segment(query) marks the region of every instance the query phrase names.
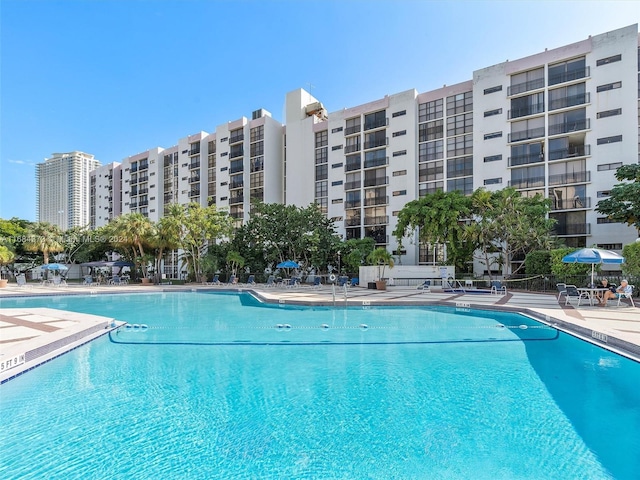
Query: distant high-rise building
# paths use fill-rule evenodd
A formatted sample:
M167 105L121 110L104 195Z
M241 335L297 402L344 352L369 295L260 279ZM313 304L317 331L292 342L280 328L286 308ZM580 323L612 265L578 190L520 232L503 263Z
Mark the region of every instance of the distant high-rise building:
M36 185L37 191L36 206L38 222L47 222L59 226L63 231L75 227L88 226L90 221L90 172L99 167L100 163L94 156L83 152L75 151L66 153L53 153L52 157L36 165Z

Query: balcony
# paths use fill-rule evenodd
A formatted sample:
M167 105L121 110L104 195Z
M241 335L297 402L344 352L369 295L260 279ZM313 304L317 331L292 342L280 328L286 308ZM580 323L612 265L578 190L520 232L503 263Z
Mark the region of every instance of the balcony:
M582 171L580 172L575 172L563 174L555 175L550 175L548 184L551 186L572 184L585 183L590 182L590 171Z
M137 202L131 202L129 205L130 209L137 208L138 205Z
M139 166L139 170L147 170L148 168L148 163L146 162L142 163L142 161Z
M138 204L139 208L140 207L148 206L148 200L141 200Z
M359 180L358 181L348 182L344 183L344 190L351 190L360 189L361 187L362 182Z
M368 216L370 217L365 216L364 223L364 225L368 226L373 225L385 225L389 223L389 217L387 216Z
M193 176L189 178L189 183L195 183L200 181L200 177L198 174L197 176Z
M557 198L553 196L548 197L552 202L551 211L565 210L569 210L584 209L591 208L591 197L579 197L577 196L571 199L567 199Z
M549 126L549 135L555 135L569 133L589 129L590 127L590 119L583 119L576 121L570 122L566 122L559 124Z
M528 130L523 130L519 132L514 132L509 134L509 143L514 142L519 142L523 140L530 140L534 138L544 137L544 127L539 127L537 128L531 128Z
M349 145L345 146L344 150L345 154L347 154L357 152L361 150L361 147L359 143L354 145Z
M242 195L234 195L236 196L231 196L229 199L229 204L242 204L244 201L244 196Z
M149 177L147 176L143 176L139 177L139 178L137 183L140 183L147 182Z
M189 166L190 170L191 169L199 168L201 164L200 159L196 159L198 160L192 160Z
M589 77L590 75L590 67L585 67L585 68L573 71L565 72L560 73L549 77L549 86Z
M389 202L389 197L387 196L375 196L373 197L365 197L365 201L364 205L366 206L387 205Z
M242 178L241 180L235 181L231 181L229 184L229 189L233 189L242 188L244 184L244 182Z
M344 133L345 136L347 136L355 134L360 132L361 130L361 125L357 125L351 127L345 128Z
M587 235L591 234L591 227L590 223L585 223L581 224L556 224L553 228L551 232L559 236L568 236L583 235Z
M200 196L200 190L198 189L194 190L192 190L189 192L189 196L190 198Z
M372 121L366 122L364 126L364 131L375 129L375 128L386 127L388 120L389 119L383 118Z
M349 209L358 208L362 206L361 200L353 200L349 201L345 201L344 203L345 209Z
M231 165L229 169L229 173L232 174L233 174L245 171L244 170L244 165L241 163L237 164L239 165Z
M191 146L191 148L188 153L189 156L192 156L200 154L200 146L199 144L195 144Z
M147 188L141 188L140 190L139 188L138 195L143 195L148 193L149 189Z
M508 186L513 187L517 189L523 189L541 187L545 185L545 176L537 176L539 177L534 177L519 179L513 179L508 182Z
M234 150L230 151L229 155L229 159L232 159L242 157L244 156L243 149L237 149L239 150Z
M544 153L538 154L530 154L514 156L508 158L508 166L510 167L543 162L544 160Z
M364 187L381 186L390 184L389 183L389 178L387 175L387 177L365 178L364 183Z
M132 165L129 172L134 173L138 171L138 168L137 163L136 165Z
M369 159L364 161L364 167L365 169L388 165L388 157L381 157L379 158Z
M364 143L364 149L370 149L385 146L388 144L388 140L387 136L382 138L378 138L368 141Z
M232 145L230 144L238 143L244 141L244 133L239 133L241 134L231 135L229 139L229 144Z
M544 77L539 79L532 80L525 82L521 83L510 86L507 90L507 95L510 96L533 90L544 88L545 84Z
M345 227L361 226L361 218L348 218L350 219L345 219L344 222Z
M508 119L518 118L537 114L544 113L544 102L540 102L540 103L529 105L528 106L510 110L508 112Z
M549 150L549 161L586 156L590 155L590 145L581 145L577 146L571 146L563 149Z
M550 100L549 105L549 109L550 111L574 106L586 104L590 102L590 94L587 92L580 94L562 97L556 99Z
M359 159L357 162L347 162L345 166L345 171L347 172L351 171L358 170L361 168L361 163Z

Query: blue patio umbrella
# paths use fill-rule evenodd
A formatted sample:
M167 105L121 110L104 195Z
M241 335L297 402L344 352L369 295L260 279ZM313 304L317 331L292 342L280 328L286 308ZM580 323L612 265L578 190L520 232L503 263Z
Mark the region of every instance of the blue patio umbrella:
M68 270L68 267L62 264L54 263L50 264L45 264L41 266L41 269L44 270L65 271Z
M275 267L280 268L300 268L300 265L294 261L288 260L285 261L280 263Z
M592 264L591 280L591 284L594 285L594 272L595 264L622 264L625 260L623 256L611 251L594 248L583 248L563 257L562 262L565 263L573 263Z

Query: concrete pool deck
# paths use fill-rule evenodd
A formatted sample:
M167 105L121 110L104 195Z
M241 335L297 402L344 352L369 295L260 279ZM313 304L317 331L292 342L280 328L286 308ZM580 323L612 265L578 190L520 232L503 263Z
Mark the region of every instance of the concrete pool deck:
M612 300L607 307L584 305L577 307L564 305L564 296L560 303L554 294L511 291L504 295L469 293L449 293L437 288L425 293L413 287L389 287L384 291L370 290L360 287L352 287L346 290L324 286L316 289L305 286L297 288L267 288L263 285L247 286L210 286L197 284L156 286L149 285L97 286L72 285L61 287L35 285L19 286L11 284L0 290L0 383L110 331L114 324L121 325L119 319L70 312L55 308L4 308L2 299L41 296L88 295L105 295L123 293L144 293L205 290L209 291L250 290L264 302L281 304L353 306L398 305L446 305L461 308L488 308L522 312L606 348L640 361L640 309L626 305L617 307Z

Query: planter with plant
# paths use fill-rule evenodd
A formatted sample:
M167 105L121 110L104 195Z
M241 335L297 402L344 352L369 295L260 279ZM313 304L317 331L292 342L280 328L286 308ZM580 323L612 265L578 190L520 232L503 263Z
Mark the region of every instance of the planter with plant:
M378 273L376 282L376 290L386 290L386 280L384 280L384 272L386 267L393 268L394 264L393 256L384 248L376 248L367 256L367 261L370 265L377 266Z

